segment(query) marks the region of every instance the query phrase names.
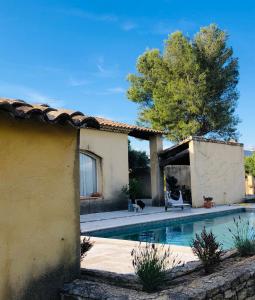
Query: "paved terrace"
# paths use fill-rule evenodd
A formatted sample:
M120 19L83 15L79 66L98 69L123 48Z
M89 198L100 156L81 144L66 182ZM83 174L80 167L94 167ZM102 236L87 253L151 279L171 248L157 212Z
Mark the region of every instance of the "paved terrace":
M89 232L104 229L150 222L173 219L191 215L202 215L210 213L235 210L241 207L241 205L232 205L233 206L219 206L209 209L201 208L193 209L195 208L181 210L179 209L173 209L166 212L164 211L164 207L146 207L143 212L137 212L119 211L99 213L83 215L80 216L80 223L82 234L85 235ZM81 264L81 266L91 269L103 270L120 273L133 273L133 269L131 261L131 250L137 246L139 242L132 241L93 237L93 232L91 239L96 243L87 256ZM176 256L184 262L192 261L196 259L191 251L190 247L171 245L171 250L175 256ZM242 205L245 207L255 207L252 205Z

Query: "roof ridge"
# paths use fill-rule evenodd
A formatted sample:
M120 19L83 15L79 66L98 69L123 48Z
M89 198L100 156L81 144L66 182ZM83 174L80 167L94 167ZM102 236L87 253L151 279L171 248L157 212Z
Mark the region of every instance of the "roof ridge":
M39 116L41 120L50 123L69 123L75 127L80 128L94 128L109 131L124 133L128 134L132 136L145 139L149 139L153 135L162 135L164 132L155 129L133 125L117 121L113 121L105 118L93 116L88 116L79 111L62 108L54 108L46 104L31 104L25 101L20 99L0 98L0 111L4 111L8 113L14 118L29 119L33 115Z

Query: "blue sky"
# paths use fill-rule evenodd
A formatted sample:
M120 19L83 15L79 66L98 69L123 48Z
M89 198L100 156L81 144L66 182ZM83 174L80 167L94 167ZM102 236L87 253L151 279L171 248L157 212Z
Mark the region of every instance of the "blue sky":
M90 115L96 115L123 122L134 123L137 117L137 106L126 98L125 93L128 86L126 79L127 74L135 72L135 64L137 57L148 48L163 48L163 42L172 31L181 30L190 37L201 27L212 23L217 23L222 29L226 29L230 36L230 43L234 49L234 54L240 59L240 81L238 87L240 94L239 105L237 111L242 121L239 127L241 136L240 141L245 143L246 149L255 145L255 137L253 131L255 104L254 76L255 72L255 4L251 1L213 1L135 0L124 1L118 0L68 0L6 1L0 0L0 64L1 68L0 79L0 95L6 97L13 97L35 102L47 103L59 107L64 107L78 110ZM134 148L146 148L146 143L134 142Z

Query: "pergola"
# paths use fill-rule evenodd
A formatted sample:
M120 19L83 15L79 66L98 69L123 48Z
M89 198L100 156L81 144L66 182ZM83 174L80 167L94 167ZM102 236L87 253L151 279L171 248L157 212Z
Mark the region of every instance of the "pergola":
M187 139L180 143L171 147L161 151L159 154L160 168L164 167L168 165L188 165L190 164L189 147L189 141L191 141Z
M244 197L245 179L244 173L243 152L243 144L232 141L228 141L214 140L196 136L192 136L174 146L159 152L159 164L162 173L167 166L172 166L174 171L183 169L184 172L178 172L183 174L186 172L192 195L192 207L203 207L203 196L207 196L213 197L216 204L227 204L239 202Z

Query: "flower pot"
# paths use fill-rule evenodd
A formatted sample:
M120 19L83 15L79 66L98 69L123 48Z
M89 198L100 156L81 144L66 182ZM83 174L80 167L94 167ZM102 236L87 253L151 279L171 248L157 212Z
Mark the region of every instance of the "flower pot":
M204 208L212 208L213 206L213 202L211 201L204 201Z

